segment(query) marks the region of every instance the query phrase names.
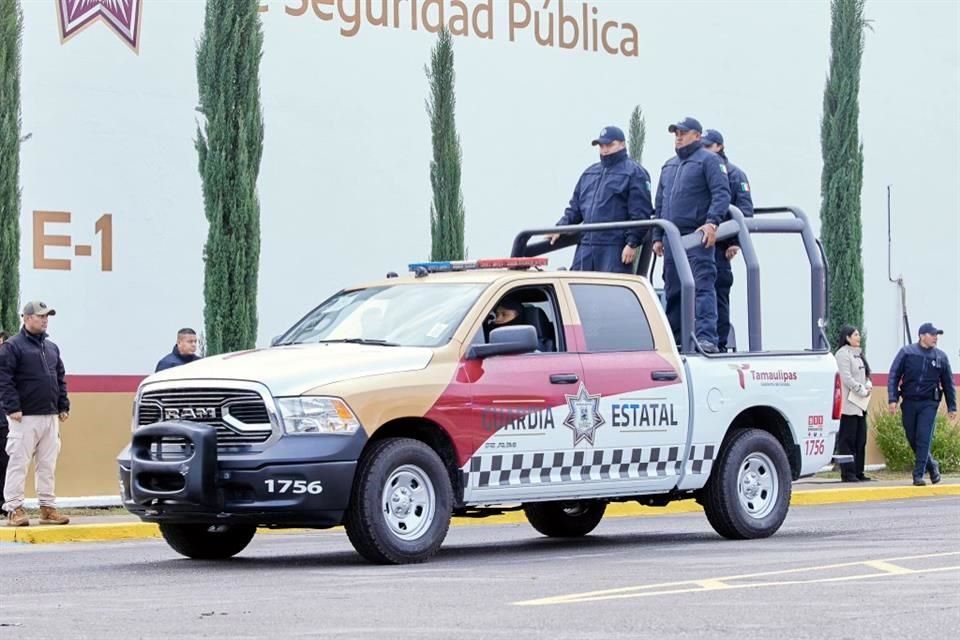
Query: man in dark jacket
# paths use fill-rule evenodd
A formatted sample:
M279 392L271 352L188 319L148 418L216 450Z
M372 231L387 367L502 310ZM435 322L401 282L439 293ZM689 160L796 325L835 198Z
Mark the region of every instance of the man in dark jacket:
M26 304L23 310L23 327L19 333L8 340L0 350L0 403L8 418L9 430L7 450L9 457L4 489L4 509L8 514L8 526L28 526L30 521L23 507L26 475L30 463L35 457L36 488L40 506L40 524L66 524L70 519L57 512L55 505L55 469L60 447L59 423L68 419L70 406L65 381L65 371L58 347L47 337L48 320L57 312L42 302L34 301Z
M155 370L157 372L192 362L201 358L196 355L198 344L196 332L191 328L183 328L178 331L177 337L177 341L171 353L162 358L158 363Z
M6 471L8 464L9 457L6 452L6 447L8 431L8 423L5 412L0 406L0 502L2 500ZM0 331L0 349L9 336L6 331Z
M717 279L716 283L718 348L720 352L726 352L730 328L730 309L729 305L730 291L734 280L731 262L740 250L736 237L716 243L715 256L717 267ZM749 181L745 173L738 167L728 160L725 151L724 139L719 131L707 129L701 139L705 149L720 156L726 168L731 194L731 204L739 208L745 216L752 217L754 209Z
M727 215L731 197L725 166L719 157L705 150L701 141L702 127L695 118L689 117L668 127L668 131L674 134L677 155L668 160L662 168L656 195L656 214L658 218L673 222L683 236L698 230L704 234L702 245L686 252L695 280L696 302L696 337L703 351L714 354L718 351L717 320L715 241L717 228ZM667 315L677 342L681 343L680 328L680 282L670 247L662 242L663 231L655 229L653 234L655 254L664 258L664 277Z
M898 353L890 369L888 381L889 412L896 413L898 400L902 398L902 420L907 439L915 454L915 464L913 472L913 485L924 486L924 473L929 472L932 484L940 483L941 477L938 463L930 454L930 446L933 438L936 417L941 398L945 398L950 421L955 420L957 411L956 392L948 356L937 348L938 338L943 332L930 323L920 325L918 342L902 348Z
M600 148L600 162L589 167L579 179L568 207L557 225L567 225L644 220L650 219L653 214L649 173L628 156L623 131L616 126L607 126L591 144ZM637 228L624 231L589 232L582 235L572 265L572 270L631 273L638 248L645 234ZM558 236L551 235L551 243L555 242Z

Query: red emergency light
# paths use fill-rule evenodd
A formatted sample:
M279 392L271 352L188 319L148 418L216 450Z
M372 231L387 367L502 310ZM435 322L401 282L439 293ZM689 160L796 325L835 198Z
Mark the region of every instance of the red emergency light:
M524 258L509 258L481 259L476 261L476 267L479 269L525 269L533 267L545 267L548 263L548 258L532 257Z

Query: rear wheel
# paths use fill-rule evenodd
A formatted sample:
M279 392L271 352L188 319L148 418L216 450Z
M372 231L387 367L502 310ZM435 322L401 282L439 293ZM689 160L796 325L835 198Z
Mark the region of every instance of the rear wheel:
M356 551L370 561L387 564L401 564L422 562L437 552L448 531L452 510L452 488L446 467L435 451L421 441L403 438L393 438L374 443L363 459L358 469L351 503L345 518L345 529Z
M222 525L161 523L159 527L162 535L170 547L180 554L190 558L212 560L229 558L239 553L247 546L254 536L256 529L254 525Z
M593 500L532 503L523 504L523 509L528 521L538 532L550 537L579 537L587 535L600 523L605 511L606 503Z
M791 497L792 479L788 460L781 444L769 433L756 429L746 429L737 432L729 440L722 451L701 498L708 521L721 536L732 539L747 539L768 537L778 530L786 517Z

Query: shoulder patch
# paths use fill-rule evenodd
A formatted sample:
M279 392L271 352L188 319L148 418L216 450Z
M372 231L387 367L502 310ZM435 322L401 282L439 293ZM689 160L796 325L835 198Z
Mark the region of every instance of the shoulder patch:
M648 191L652 191L652 188L651 181L647 180L645 183Z
M722 163L720 163L720 169L723 174L728 174L727 166Z
M740 184L741 190L741 192L750 192L750 187L748 182L743 182Z

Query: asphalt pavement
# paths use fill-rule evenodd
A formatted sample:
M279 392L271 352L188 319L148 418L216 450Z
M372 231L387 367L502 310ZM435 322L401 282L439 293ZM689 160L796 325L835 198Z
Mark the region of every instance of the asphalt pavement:
M772 539L730 542L715 535L701 513L605 519L591 537L575 540L546 540L524 523L453 527L439 555L426 564L400 567L369 565L354 553L342 531L260 535L235 560L205 563L180 558L160 540L54 545L0 544L3 578L0 590L0 638L158 638L219 637L242 638L547 638L551 640L597 638L866 638L949 637L960 627L960 497L948 496L895 501L793 507L782 529Z

